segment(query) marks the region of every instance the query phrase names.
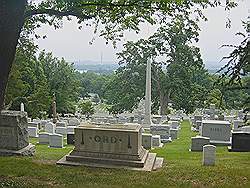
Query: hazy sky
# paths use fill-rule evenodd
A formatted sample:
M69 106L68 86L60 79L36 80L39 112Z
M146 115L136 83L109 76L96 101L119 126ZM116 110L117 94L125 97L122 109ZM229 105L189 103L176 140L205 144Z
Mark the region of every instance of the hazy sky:
M107 61L116 62L116 55L114 54L122 49L122 43L128 40L136 40L140 38L146 38L156 30L156 27L146 25L142 26L142 31L138 36L134 33L127 33L125 39L119 44L117 49L114 49L111 44L106 45L104 39L100 38L96 39L93 45L89 45L89 43L93 37L93 28L84 27L82 30L79 30L76 21L66 21L62 29L55 30L51 27L45 25L37 31L43 35L47 35L47 39L40 39L37 41L40 49L46 49L46 51L51 51L56 57L63 57L68 61L76 61L80 60L83 61L87 60L100 61L102 53L103 61ZM234 34L240 31L244 31L241 22L242 20L246 20L250 6L250 0L238 0L239 6L229 12L225 12L223 8L210 8L204 11L209 21L199 23L201 29L200 36L200 40L196 45L200 47L202 56L205 62L218 62L223 56L227 55L230 51L229 49L220 49L221 45L226 44L238 44L243 39ZM228 16L232 21L232 27L229 29L225 27L227 18Z

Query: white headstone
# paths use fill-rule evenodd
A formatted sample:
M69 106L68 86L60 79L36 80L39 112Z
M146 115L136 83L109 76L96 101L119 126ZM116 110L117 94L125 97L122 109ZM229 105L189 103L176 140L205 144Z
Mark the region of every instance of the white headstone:
M233 121L235 117L236 116L224 116L224 118L226 121L233 122Z
M250 132L250 126L244 126L239 129L242 130L244 132Z
M29 122L33 121L31 119L31 118L28 117L27 120Z
M38 137L38 128L36 127L28 127L28 131L29 137L34 137L34 138Z
M204 146L203 147L203 165L206 166L211 166L215 165L216 151L216 146L212 145L206 145Z
M46 125L45 123L45 132L53 134L55 133L55 124L50 122L49 121Z
M150 126L150 131L152 135L160 135L160 138L163 139L169 139L170 135L170 126L168 125L153 125L155 126Z
M240 126L241 127L244 123L244 121L242 120L234 120L233 123L233 130L238 130Z
M39 133L38 136L38 143L41 144L49 144L49 135L51 134L47 133Z
M179 121L171 121L171 128L175 129L179 129Z
M80 125L80 120L76 118L70 118L68 121L68 125L71 126L76 126Z
M28 122L28 127L34 127L38 129L39 128L39 124L35 122Z
M24 106L23 102L22 104L21 102L20 108L21 112L24 112L25 111Z
M75 130L76 126L68 126L67 129L67 134L70 133L74 133L74 128Z
M67 126L66 122L56 122L56 127L66 127Z
M153 135L152 138L152 147L161 147L162 146L161 142L160 135Z
M67 133L67 128L65 127L56 127L55 131L57 134L66 135Z
M49 145L50 147L59 148L63 148L63 136L59 134L53 134L49 135Z

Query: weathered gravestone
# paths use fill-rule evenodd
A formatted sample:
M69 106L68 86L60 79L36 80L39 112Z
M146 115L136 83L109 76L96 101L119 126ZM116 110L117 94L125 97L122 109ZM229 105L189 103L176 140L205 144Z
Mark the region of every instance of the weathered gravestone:
M239 129L242 130L244 132L249 132L250 134L250 126L243 126Z
M49 144L49 137L50 133L39 133L38 136L38 143L41 144Z
M45 123L45 132L52 134L56 133L55 132L55 124L50 122L49 121L46 125Z
M55 133L63 135L66 135L67 133L67 128L65 127L56 127L55 132Z
M170 126L168 125L153 125L155 126L150 126L150 131L152 135L160 135L160 141L164 143L166 142L170 142L171 141L170 136Z
M200 131L199 130L202 124L202 121L197 120L195 126L194 124L196 131Z
M212 145L206 145L204 146L203 147L203 165L206 166L211 166L215 165L216 151L216 146Z
M197 137L192 137L191 140L191 151L203 151L203 146L205 145L209 145L210 143L210 139L208 137L196 136Z
M171 128L175 129L179 129L179 121L171 121Z
M69 134L74 133L76 126L68 126L67 129L67 134Z
M27 114L26 112L12 111L2 111L0 114L0 155L34 155L35 151L35 146L31 144L29 144L28 137L28 131Z
M161 139L160 135L152 135L152 147L161 147L164 145L161 143Z
M80 120L76 118L72 118L68 120L68 126L76 126L80 125Z
M201 132L201 136L210 138L210 142L211 144L220 145L231 145L231 138L230 140L231 134L231 127L229 122L227 121L209 120L204 120L202 121Z
M145 149L151 149L152 147L152 134L144 133L142 133L142 144Z
M37 138L38 136L38 128L36 127L28 127L28 133L29 137Z
M178 137L178 129L172 129L171 127L170 132L171 141L172 140L179 138Z
M236 116L224 116L224 118L226 121L233 122L233 121L235 117Z
M56 122L56 127L67 127L67 123L62 121L60 122Z
M229 151L238 152L250 152L250 131L249 133L245 132L233 132L232 135L232 146L229 146L228 149Z
M53 148L63 148L63 136L59 134L50 134L49 137L49 146Z
M203 117L202 115L194 115L194 127L196 127L196 122L198 121L202 121Z
M34 127L38 129L39 129L39 124L36 122L28 122L28 127Z
M234 120L233 123L233 130L236 131L234 130L239 130L239 129L244 123L244 121L242 120Z
M75 146L74 150L57 162L57 164L72 165L76 166L81 165L96 167L111 168L125 168L135 170L141 170L150 171L154 168L155 164L158 164L162 165L163 159L161 158L157 158L155 153L150 153L142 147L142 125L129 125L125 126L111 125L107 126L103 125L99 126L95 125L89 125L85 124L75 128Z

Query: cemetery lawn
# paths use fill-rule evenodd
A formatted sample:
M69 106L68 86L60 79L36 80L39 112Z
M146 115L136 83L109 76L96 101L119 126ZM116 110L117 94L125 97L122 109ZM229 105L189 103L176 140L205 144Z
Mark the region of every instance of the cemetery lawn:
M152 152L156 152L159 156L164 157L164 163L163 168L157 171L149 172L130 171L121 169L105 169L82 167L77 167L61 166L55 165L56 161L72 150L73 146L67 146L62 149L52 149L42 145L36 145L36 155L33 157L0 157L0 187L77 187L92 187L101 188L124 187L134 188L145 187L151 188L164 187L246 187L250 188L250 152L240 153L233 153L228 152L226 147L217 147L216 154L216 166L210 167L205 167L201 165L202 157L202 153L188 151L190 146L191 136L196 135L190 129L190 125L188 121L184 121L179 135L179 139L158 149L152 150ZM36 144L37 140L32 138L31 143Z

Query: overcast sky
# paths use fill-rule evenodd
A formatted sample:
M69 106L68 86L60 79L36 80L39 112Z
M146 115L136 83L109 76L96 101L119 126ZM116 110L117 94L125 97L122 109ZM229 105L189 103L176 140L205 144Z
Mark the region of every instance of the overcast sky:
M55 30L51 27L45 25L37 31L42 35L46 35L47 39L42 39L36 40L40 48L51 52L58 57L63 57L68 61L85 61L87 60L100 61L102 53L103 62L107 61L112 62L116 62L116 57L115 53L122 49L122 43L128 40L135 40L141 38L146 38L155 31L156 28L151 26L146 25L142 26L142 31L138 36L134 33L127 33L125 39L119 44L117 49L114 49L111 44L107 45L105 44L105 40L101 38L96 39L93 45L89 45L89 43L93 37L93 28L84 27L82 30L79 30L76 21L66 21L62 29ZM219 62L221 58L229 53L230 49L220 49L221 45L226 44L239 44L242 38L234 34L243 30L241 21L246 19L248 15L248 11L250 8L250 0L239 0L239 6L229 12L225 12L223 8L210 8L204 11L209 21L199 23L201 29L200 36L200 40L196 45L201 48L201 52L204 62ZM228 16L232 21L232 27L229 29L225 27L227 18Z

